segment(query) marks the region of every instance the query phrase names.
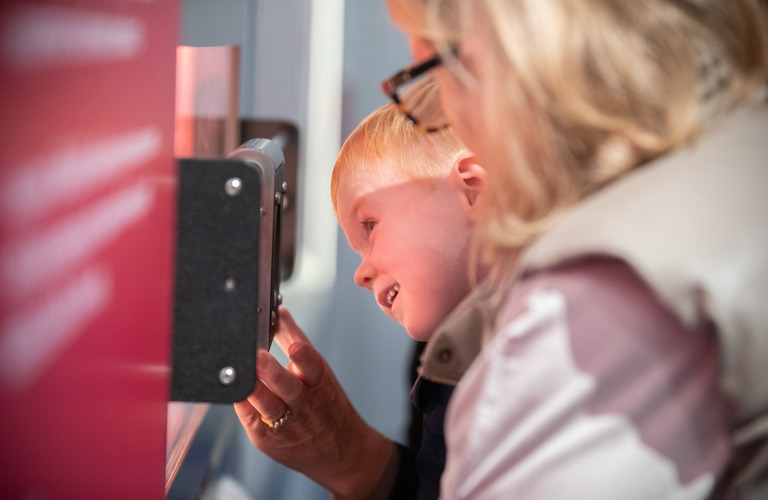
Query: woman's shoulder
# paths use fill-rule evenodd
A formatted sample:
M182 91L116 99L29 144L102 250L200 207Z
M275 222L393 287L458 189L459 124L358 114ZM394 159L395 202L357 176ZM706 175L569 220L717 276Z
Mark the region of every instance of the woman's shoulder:
M652 290L630 264L613 256L595 254L578 257L529 274L515 282L507 291L498 308L494 330L499 330L511 322L534 317L550 310L557 303L565 321L573 328L595 329L602 328L644 328L663 321L667 328L683 329L683 327L656 296Z

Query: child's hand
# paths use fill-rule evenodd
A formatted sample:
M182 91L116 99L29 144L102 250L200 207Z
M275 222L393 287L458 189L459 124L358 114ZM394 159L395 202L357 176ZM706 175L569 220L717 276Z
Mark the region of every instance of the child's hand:
M285 368L265 350L258 351L257 374L259 380L252 394L245 400L234 404L235 410L250 439L256 447L275 460L306 475L331 491L345 497L364 497L374 488L395 448L394 444L364 422L354 409L327 363L313 347L285 309L280 309L280 327L273 338L292 362Z

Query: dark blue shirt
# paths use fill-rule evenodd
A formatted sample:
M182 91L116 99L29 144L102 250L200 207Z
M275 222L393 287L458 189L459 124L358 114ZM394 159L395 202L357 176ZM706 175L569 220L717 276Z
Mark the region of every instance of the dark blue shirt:
M394 489L389 496L390 500L438 500L440 491L440 479L445 466L446 452L444 433L444 420L448 402L454 389L453 386L433 382L418 376L411 390L410 397L414 412L410 438L411 442L409 447L398 445L400 455L398 473Z

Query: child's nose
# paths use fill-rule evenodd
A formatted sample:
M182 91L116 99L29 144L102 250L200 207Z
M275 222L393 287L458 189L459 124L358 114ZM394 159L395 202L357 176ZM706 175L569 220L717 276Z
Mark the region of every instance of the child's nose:
M366 259L363 260L355 272L354 276L354 280L357 285L368 290L372 290L374 273L373 268L368 263Z

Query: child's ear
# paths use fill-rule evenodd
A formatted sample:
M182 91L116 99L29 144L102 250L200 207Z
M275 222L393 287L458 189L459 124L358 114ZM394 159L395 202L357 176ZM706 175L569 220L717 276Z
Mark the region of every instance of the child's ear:
M487 175L487 171L478 163L476 158L469 153L464 153L457 159L452 168L451 173L451 178L460 195L460 202L462 207L470 218L474 220L476 216L479 199L485 187Z

